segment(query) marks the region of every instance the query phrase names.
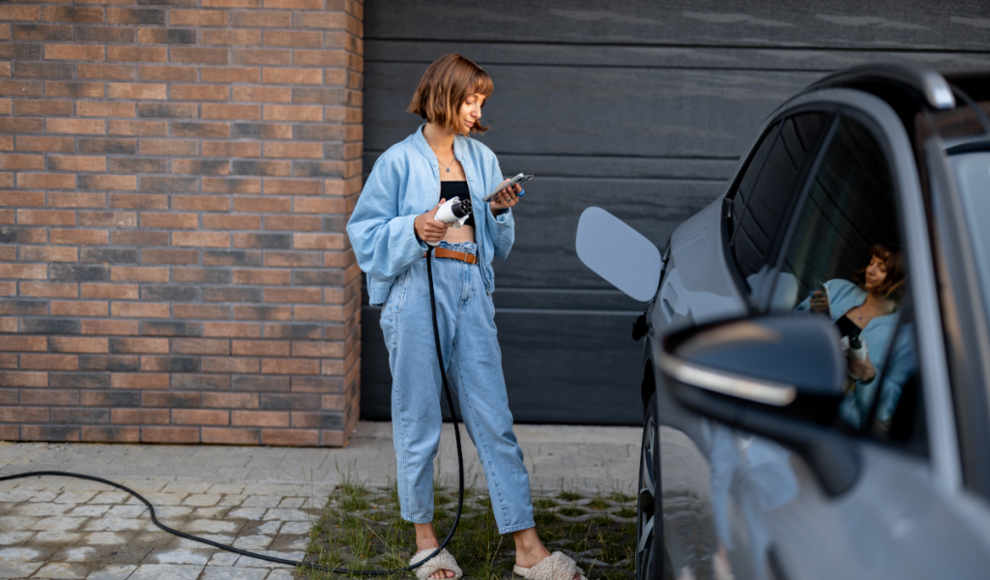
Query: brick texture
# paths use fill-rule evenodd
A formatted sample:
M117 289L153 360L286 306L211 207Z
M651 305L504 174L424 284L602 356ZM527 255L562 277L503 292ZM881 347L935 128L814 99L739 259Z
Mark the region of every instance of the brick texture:
M343 228L361 188L363 49L363 0L72 1L56 3L29 1L2 6L0 37L8 46L0 65L0 332L0 439L323 446L344 446L358 418L360 351L360 275Z

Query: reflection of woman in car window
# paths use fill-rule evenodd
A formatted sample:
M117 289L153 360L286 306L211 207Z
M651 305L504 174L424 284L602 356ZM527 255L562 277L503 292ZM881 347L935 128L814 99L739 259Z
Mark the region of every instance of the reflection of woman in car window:
M843 279L834 279L824 283L825 290L817 289L795 309L829 314L840 331L847 354L850 378L847 393L840 407L840 415L853 426L859 427L869 410L876 392L875 378L882 369L892 342L896 343L890 365L890 371L884 379L880 402L877 408L876 420L883 424L888 423L899 398L903 386L914 367L910 341L905 332L900 332L894 341L894 333L898 325L897 308L904 289L905 276L902 252L894 246L879 244L871 247L869 264L864 269L854 273L860 284Z

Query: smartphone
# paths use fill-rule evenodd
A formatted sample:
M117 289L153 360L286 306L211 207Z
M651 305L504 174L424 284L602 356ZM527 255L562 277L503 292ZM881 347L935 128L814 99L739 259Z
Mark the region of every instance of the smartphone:
M500 183L493 191L483 198L483 201L488 202L498 193L504 189L516 185L525 183L532 179L534 175L530 173L520 173L515 176Z
M830 297L828 287L824 283L820 281L816 281L817 285L816 291L817 290L821 291L827 303L827 313L831 316L831 308Z

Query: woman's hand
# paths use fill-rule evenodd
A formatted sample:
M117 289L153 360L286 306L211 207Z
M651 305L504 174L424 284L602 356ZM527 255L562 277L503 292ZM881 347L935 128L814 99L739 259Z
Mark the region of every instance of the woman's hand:
M809 303L811 311L821 313L828 313L829 309L829 302L823 291L819 290L815 290L810 294Z
M508 209L516 205L520 199L518 194L522 191L521 185L517 184L513 186L502 190L489 202L489 204L493 215L497 215L503 210Z
M877 373L868 356L861 360L857 357L853 355L848 357L848 362L849 374L858 380L864 382L871 382Z
M434 219L439 207L447 200L441 199L437 205L432 209L416 217L414 221L414 229L416 234L419 239L425 242L439 243L444 237L450 224Z

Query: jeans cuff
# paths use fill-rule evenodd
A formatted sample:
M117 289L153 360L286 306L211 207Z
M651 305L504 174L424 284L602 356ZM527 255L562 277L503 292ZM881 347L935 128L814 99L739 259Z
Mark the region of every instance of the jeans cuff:
M416 518L410 517L404 514L401 514L402 519L408 522L416 524L423 524L432 523L433 519L432 515L427 517L421 518Z
M499 527L499 534L503 535L535 527L535 520L531 520L527 523L508 526L503 527Z

